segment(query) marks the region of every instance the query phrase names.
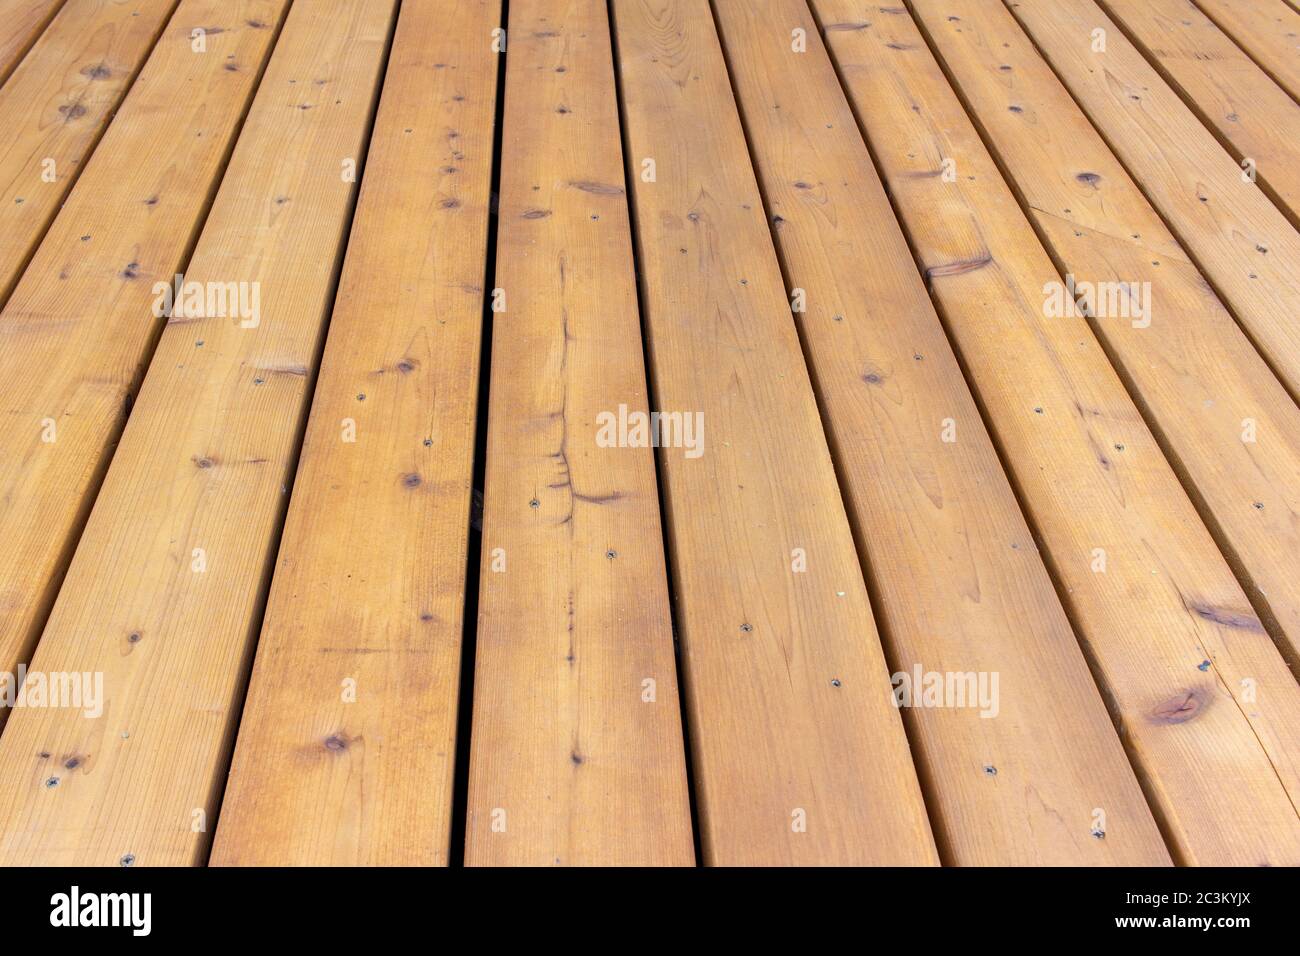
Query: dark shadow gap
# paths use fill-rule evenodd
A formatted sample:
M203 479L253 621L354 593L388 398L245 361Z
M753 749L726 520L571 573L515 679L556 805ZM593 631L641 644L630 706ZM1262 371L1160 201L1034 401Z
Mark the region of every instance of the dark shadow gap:
M464 867L472 736L473 694L481 571L482 536L481 529L483 490L485 485L491 369L491 347L494 324L491 304L497 266L500 191L505 108L506 70L509 44L507 31L507 43L499 54L492 152L493 157L490 184L490 212L487 231L475 439L470 508L466 518L469 534L467 544L464 605L452 800L452 810L448 864L453 867ZM510 0L502 0L500 27L508 31Z

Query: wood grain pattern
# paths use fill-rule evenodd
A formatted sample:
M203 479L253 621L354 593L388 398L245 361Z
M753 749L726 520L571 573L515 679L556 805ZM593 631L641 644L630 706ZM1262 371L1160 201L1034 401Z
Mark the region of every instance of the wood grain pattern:
M1149 313L1141 320L1107 315L1092 323L1193 492L1255 606L1259 608L1292 666L1300 659L1300 597L1293 585L1300 576L1300 413L1147 200L1009 15L995 8L985 13L964 0L953 4L919 0L915 7L940 50L1059 266L1082 282L1148 283ZM965 11L960 34L942 18ZM1013 97L1021 112L1005 109Z
M260 308L230 314L171 314L31 666L43 673L102 672L105 702L99 717L68 708L17 709L0 739L0 864L187 865L203 860L216 812L278 534L355 189L342 169L364 149L395 4L371 0L295 0L187 272L186 283L246 283L260 290Z
M505 109L502 178L496 285L506 296L506 310L494 315L483 542L465 862L474 865L691 865L694 853L653 449L600 443L602 414L646 414L648 409L609 30L604 0L511 0Z
M2 307L102 133L174 9L176 0L70 0L0 91L0 128L7 132L0 146L0 303Z
M451 831L452 788L493 139L497 55L490 50L490 32L501 23L499 0L475 0L448 11L428 2L403 4L395 34L354 224L314 397L211 859L216 865L446 865Z
M1300 597L1292 585L1300 571L1300 412L1129 176L1009 15L996 10L976 13L966 0L949 4L918 0L916 7L948 63L1062 271L1083 282L1148 284L1149 315L1138 320L1113 315L1092 323L1197 499L1234 567L1292 665L1300 659ZM958 8L975 14L962 21L962 32L939 25ZM1021 111L1005 109L1012 97Z
M1289 679L1249 604L1086 322L1076 315L1049 315L1044 306L1050 284L1061 280L910 16L881 7L867 30L836 31L852 14L844 0L814 0L846 85L991 429L1003 452L1148 797L1176 859L1183 862L1275 862L1294 859L1294 815L1284 786L1255 735L1256 726L1273 728L1271 713L1253 720L1249 694L1238 678L1257 675L1256 663L1271 662L1274 675ZM922 4L927 18L964 37L989 10L982 3ZM1108 840L1117 812L1099 804ZM1247 806L1269 808L1255 820L1240 819ZM934 175L951 159L954 176Z
M632 181L655 401L663 411L701 412L707 428L703 455L689 460L680 449L662 449L659 459L666 481L666 512L682 646L701 835L706 862L720 864L933 863L936 855L850 531L748 156L707 0L618 0L612 5L622 81L627 162ZM801 552L808 570L795 570Z
M1071 94L1148 197L1294 397L1300 397L1300 285L1300 236L1290 223L1092 0L1018 0L1010 9ZM1105 30L1106 52L1092 52L1092 30Z
M1239 163L1248 158L1255 164L1256 180L1295 226L1300 222L1300 105L1266 75L1250 58L1189 0L1104 0L1102 5L1189 106Z
M1254 0L1246 4L1238 0L1196 0L1199 8L1212 19L1281 86L1300 102L1300 13L1283 0Z
M1099 840L1091 833L1094 806L1120 806L1139 819L1147 812L1128 762L898 225L804 0L762 0L714 7L788 283L806 293L807 312L798 317L845 489L895 672L954 672L997 677L996 694L962 707L914 706L904 712L944 861L964 865L1098 864L1161 858L1152 823ZM794 30L804 30L806 53L791 49ZM944 420L954 421L959 441L944 442Z
M0 0L0 335L0 865L968 865L1300 865L1300 146L1300 0Z
M5 82L62 6L65 0L0 0L0 85Z
M0 315L0 482L0 539L7 544L0 552L0 672L29 659L143 374L163 320L151 317L158 282L169 283L185 262L269 51L288 0L184 0ZM207 53L195 54L190 33L200 23L208 28Z

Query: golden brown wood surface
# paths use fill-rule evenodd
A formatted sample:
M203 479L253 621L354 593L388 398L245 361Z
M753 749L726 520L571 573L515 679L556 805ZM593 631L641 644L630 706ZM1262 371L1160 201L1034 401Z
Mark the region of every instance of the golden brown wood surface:
M620 444L616 431L601 429L607 416L647 414L647 399L610 39L604 0L511 0L503 152L518 159L502 170L496 285L505 307L492 315L492 372L465 862L474 865L691 865L694 855L653 449Z
M69 0L0 92L0 128L6 131L0 147L0 303L2 307L99 138L177 4L174 0Z
M1285 785L1256 736L1255 726L1272 727L1266 718L1247 718L1248 692L1238 678L1256 676L1255 659L1273 660L1274 675L1289 676L1198 515L1086 322L1079 316L1048 313L1046 295L1061 279L907 11L882 13L867 30L834 31L852 15L845 0L814 0L848 91L953 340L1013 477L1151 805L1178 861L1273 862L1293 860L1294 817ZM996 11L983 4L952 5L934 14L951 30ZM1251 799L1270 809L1226 836L1225 821ZM1117 809L1098 803L1105 833L1117 822ZM1255 785L1243 795L1241 778Z
M1300 312L1300 235L1253 180L1250 167L1241 167L1092 0L1016 0L1011 11L1072 96L1143 191L1295 399L1300 399Z
M0 0L0 810L0 865L1296 865L1300 857L1300 421L1300 0Z
M632 183L654 399L660 410L702 415L706 445L695 459L678 447L660 450L703 847L708 864L933 863L936 856L898 714L891 704L887 669L747 152L708 4L705 0L617 0L612 6L623 95L627 165Z
M1294 225L1300 222L1300 106L1189 0L1104 0L1102 5L1167 81L1240 164L1249 160L1259 184Z
M1095 317L1090 322L1255 604L1293 635L1300 613L1292 583L1300 574L1300 529L1287 517L1300 511L1300 413L1131 180L1006 11L965 0L914 0L913 9L967 100L1060 271L1073 276L1088 293ZM1238 772L1251 786L1203 777L1199 784L1220 791L1214 800L1241 800L1242 807L1205 811L1226 843L1250 847L1261 833L1283 859L1296 823L1294 807L1300 775L1300 689L1252 617L1224 617L1224 642L1206 646L1259 742L1253 773ZM1226 735L1204 739L1201 746L1240 747L1243 765L1250 766L1251 737ZM1114 291L1133 290L1144 307L1142 315L1113 313ZM1213 618L1213 609L1195 601L1194 592L1179 591L1190 612ZM1274 771L1289 799L1260 797ZM1005 109L1012 98L1021 112Z
M163 321L154 312L157 283L169 284L186 262L267 57L287 0L184 0L0 314L0 501L0 541L0 672L29 660L131 405ZM204 53L195 52L193 29L205 24ZM139 162L142 143L149 143L150 162Z
M1124 807L1136 818L1146 814L1139 791L1069 624L896 221L804 0L764 0L715 7L760 182L790 285L805 295L807 312L797 313L866 566L874 577L877 608L895 673L972 673L987 696L964 707L926 707L919 693L905 714L944 861L975 865L1103 863L1160 857L1151 822L1100 841L1092 834L1094 806ZM791 49L794 30L804 31L806 51ZM945 441L949 420L958 440Z
M62 6L65 0L0 0L0 84L4 83Z
M1295 98L1300 101L1300 12L1283 0L1196 0L1198 7L1213 20L1277 82Z
M313 402L211 859L217 865L446 865L452 824L452 792L492 150L497 58L486 39L501 20L498 0L473 0L447 16L432 3L402 5L352 231Z
M187 865L202 862L207 852L280 525L355 189L344 170L362 157L395 5L364 0L295 0L186 274L186 286L241 285L240 307L173 309L32 663L33 671L102 673L104 701L98 716L67 708L16 709L0 739L0 864Z

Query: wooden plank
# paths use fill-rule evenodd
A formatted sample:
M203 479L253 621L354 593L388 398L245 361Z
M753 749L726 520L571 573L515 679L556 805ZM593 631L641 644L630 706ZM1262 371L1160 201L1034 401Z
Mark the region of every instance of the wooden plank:
M202 861L222 785L294 460L355 187L343 171L362 155L395 4L360 0L298 0L294 2L184 280L203 288L246 282L240 309L200 308L204 316L172 312L32 664L33 672L102 674L105 704L98 717L71 708L17 709L0 739L0 864L185 865Z
M982 707L911 707L905 714L944 862L974 865L1108 864L1166 862L1163 845L1085 661L898 225L804 0L764 0L715 7L750 145L789 284L804 291L807 311L798 318L836 457L895 671L972 673L991 691ZM1094 806L1134 823L1115 827L1104 841L1092 836ZM955 420L960 441L944 442L944 419ZM802 29L807 52L797 52L791 36Z
M506 309L494 317L478 633L465 861L473 865L692 865L694 851L653 450L600 442L602 415L647 415L648 408L609 28L605 0L512 0L510 15L496 286L506 295Z
M1300 480L1300 413L1131 178L1009 15L995 7L984 13L969 1L918 0L916 7L1015 186L1061 269L1083 282L1147 284L1150 311L1146 319L1106 316L1092 323L1185 480L1193 489L1235 570L1293 665L1300 661L1300 596L1293 584L1300 576ZM1020 112L1006 109L1012 97Z
M0 670L12 672L19 662L29 660L158 334L162 320L149 321L157 282L169 282L185 262L287 4L287 0L184 0L0 315L0 381L7 383L0 404L0 538L7 546L0 550ZM191 30L206 26L206 54L195 54ZM146 143L151 161L139 161Z
M700 413L707 428L704 453L692 460L679 447L661 450L696 792L705 861L712 864L933 863L936 855L898 712L892 705L886 664L748 155L707 0L617 0L612 7L621 74L629 175L632 180L654 398L662 412Z
M448 11L433 4L405 4L398 21L356 215L300 460L212 855L214 865L445 865L448 859L460 660L497 73L490 32L500 24L500 0L475 0Z
M1300 401L1300 305L1300 236L1288 221L1092 0L1019 0L1011 10L1072 95L1159 212L1291 393ZM1092 30L1104 30L1106 52L1092 52Z
M1300 611L1293 583L1300 574L1300 534L1291 517L1300 510L1300 413L1135 185L1006 10L966 0L914 0L914 8L1018 192L1059 266L1080 282L1149 283L1149 322L1108 315L1091 322L1217 535L1254 602L1282 632L1283 648L1294 661ZM1237 638L1230 643L1230 659L1215 658L1215 665L1234 686L1248 680L1258 700L1243 711L1290 799L1258 800L1214 819L1224 838L1247 848L1257 841L1238 832L1244 827L1275 843L1280 833L1294 859L1296 786L1300 779L1300 689L1266 641Z
M8 134L0 150L0 304L1 308L115 111L174 9L176 0L70 0L0 92L0 127Z
M5 83L19 63L37 40L63 4L65 0L0 0L0 84Z
M1256 181L1296 226L1300 222L1300 105L1276 84L1189 0L1105 0L1102 7L1123 27L1130 38L1239 163L1249 158L1255 165Z
M1044 295L1060 278L910 16L898 7L876 8L869 28L842 29L860 16L847 0L814 0L861 122L994 436L1007 462L1153 809L1176 859L1182 862L1293 862L1296 858L1294 811L1255 731L1276 732L1272 709L1257 704L1240 678L1259 678L1258 666L1272 662L1272 676L1289 679L1259 622L1087 323L1077 315L1045 316ZM982 3L935 5L933 17L955 29L993 9ZM1101 805L1108 841L1115 810ZM1270 681L1267 695L1287 689Z
M1198 7L1208 16L1260 65L1273 79L1300 102L1300 13L1282 0L1253 0L1249 4L1236 0L1197 0Z

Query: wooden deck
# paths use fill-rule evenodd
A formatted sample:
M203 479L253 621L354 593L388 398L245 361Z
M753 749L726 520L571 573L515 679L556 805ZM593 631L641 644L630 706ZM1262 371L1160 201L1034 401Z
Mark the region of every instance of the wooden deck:
M0 0L0 863L11 865L1300 865L1300 7L1287 0L214 0Z

